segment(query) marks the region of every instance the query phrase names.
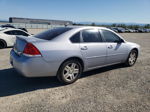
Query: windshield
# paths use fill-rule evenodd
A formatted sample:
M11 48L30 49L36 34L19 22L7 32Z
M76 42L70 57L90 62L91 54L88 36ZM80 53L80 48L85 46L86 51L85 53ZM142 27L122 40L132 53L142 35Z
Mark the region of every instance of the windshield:
M45 31L34 36L35 37L41 39L47 40L51 40L60 35L72 29L73 28L68 28L62 27L64 28L56 28Z

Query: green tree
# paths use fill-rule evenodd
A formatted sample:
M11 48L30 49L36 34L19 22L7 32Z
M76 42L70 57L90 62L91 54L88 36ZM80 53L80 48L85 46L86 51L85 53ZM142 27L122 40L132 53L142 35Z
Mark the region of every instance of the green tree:
M143 27L146 28L150 28L150 24L147 24Z
M95 26L95 25L94 21L92 24L91 22L91 26Z
M110 25L113 27L116 27L118 25L114 23L115 24Z

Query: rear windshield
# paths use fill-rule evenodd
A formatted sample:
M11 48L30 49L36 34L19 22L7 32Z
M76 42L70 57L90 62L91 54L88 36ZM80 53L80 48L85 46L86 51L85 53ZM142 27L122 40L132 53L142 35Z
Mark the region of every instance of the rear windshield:
M47 40L51 40L60 35L72 29L73 28L68 28L62 27L64 28L56 28L45 31L34 36L35 37L41 39Z

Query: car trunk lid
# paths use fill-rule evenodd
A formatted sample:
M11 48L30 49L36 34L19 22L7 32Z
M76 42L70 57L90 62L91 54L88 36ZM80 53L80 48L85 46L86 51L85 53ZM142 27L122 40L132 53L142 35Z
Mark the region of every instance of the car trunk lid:
M27 43L34 43L44 41L44 40L33 37L17 36L16 41L14 45L14 48L13 48L16 53L19 54L23 53L25 47Z

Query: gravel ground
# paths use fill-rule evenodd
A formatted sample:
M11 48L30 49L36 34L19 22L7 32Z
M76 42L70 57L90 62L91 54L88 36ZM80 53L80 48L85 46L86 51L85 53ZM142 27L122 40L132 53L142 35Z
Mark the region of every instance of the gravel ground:
M141 54L136 64L132 67L124 67L120 65L111 66L99 69L84 73L78 81L73 84L69 85L62 85L57 81L56 77L40 78L25 78L20 75L10 66L9 61L9 54L10 48L0 50L0 112L42 112L40 111L47 112L52 112L56 111L61 112L85 112L83 111L92 112L150 112L150 33L133 33L131 34L125 33L121 34L125 39L130 41L135 42L141 45Z

